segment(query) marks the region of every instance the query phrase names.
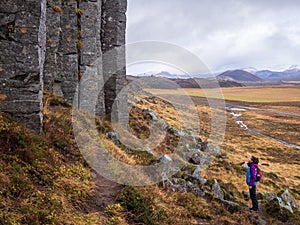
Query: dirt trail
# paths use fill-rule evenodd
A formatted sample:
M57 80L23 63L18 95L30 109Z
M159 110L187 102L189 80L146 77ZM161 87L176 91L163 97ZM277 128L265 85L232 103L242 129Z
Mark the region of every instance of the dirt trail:
M109 180L99 175L94 172L92 172L93 181L96 185L94 192L94 196L93 196L89 199L87 203L89 212L96 212L103 211L106 207L107 205L111 204L116 203L115 199L118 193L124 186Z

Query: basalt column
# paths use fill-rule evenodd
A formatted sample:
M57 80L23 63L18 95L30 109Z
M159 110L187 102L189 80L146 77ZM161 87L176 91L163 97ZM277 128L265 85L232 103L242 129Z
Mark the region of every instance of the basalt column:
M79 5L78 1L74 0L62 1L64 0L48 0L47 3L47 47L44 72L45 76L45 88L56 95L63 97L67 101L71 103L73 102L74 96L79 80L79 49L82 45L78 36L78 15Z
M126 79L125 56L125 48L120 46L124 46L125 42L126 16L127 3L126 0L102 0L102 24L101 35L103 59L103 74L105 85L104 91L105 97L105 103L106 113L109 119L111 115L113 105L118 110L113 113L119 113L118 118L122 120L122 118L126 120L127 110L127 94L126 92L119 94L122 89L126 86Z
M42 101L43 79L43 70L46 36L46 0L10 0L10 1L0 1L0 92L0 110L10 114L24 123L35 132L40 133L42 129Z
M78 38L80 39L81 45L79 62L80 64L80 76L79 103L80 108L90 111L103 118L105 114L104 97L104 88L102 68L102 61L101 38L101 30L102 0L91 0L89 1L84 1L80 2L79 6L80 10L78 17L79 22L78 25Z

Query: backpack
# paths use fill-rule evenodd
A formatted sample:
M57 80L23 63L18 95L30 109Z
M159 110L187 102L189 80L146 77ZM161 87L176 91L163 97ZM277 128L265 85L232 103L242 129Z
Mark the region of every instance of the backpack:
M263 175L262 171L258 168L257 169L256 178L256 182L262 181L261 180Z

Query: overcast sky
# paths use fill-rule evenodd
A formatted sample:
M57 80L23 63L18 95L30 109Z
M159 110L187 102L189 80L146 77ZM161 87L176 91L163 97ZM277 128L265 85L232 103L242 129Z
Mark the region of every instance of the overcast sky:
M230 69L249 67L254 67L258 69L265 69L282 70L287 68L292 65L300 64L300 0L248 0L128 0L127 23L127 43L149 40L163 41L178 45L187 49L198 56L209 69L214 72ZM129 67L129 73L147 72L149 70L157 70L164 69L162 66L147 64L143 66Z

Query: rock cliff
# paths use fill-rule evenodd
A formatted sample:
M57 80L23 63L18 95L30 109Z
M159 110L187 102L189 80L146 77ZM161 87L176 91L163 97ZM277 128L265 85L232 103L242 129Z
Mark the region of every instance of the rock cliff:
M126 0L28 0L13 0L11 1L1 1L0 6L0 49L1 53L0 70L0 110L10 114L24 123L31 129L38 133L42 131L42 95L44 88L72 103L80 81L87 72L95 75L86 77L84 83L88 82L92 85L85 85L84 88L79 87L78 95L88 96L99 92L97 105L95 111L97 115L102 117L106 114L110 115L113 103L125 102L126 95L117 95L125 85L125 78L126 70L125 66L119 67L125 64L125 48L115 49L125 44L126 12L127 4Z

